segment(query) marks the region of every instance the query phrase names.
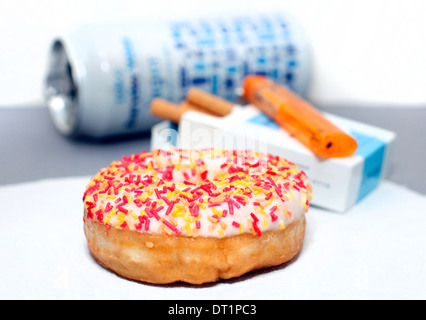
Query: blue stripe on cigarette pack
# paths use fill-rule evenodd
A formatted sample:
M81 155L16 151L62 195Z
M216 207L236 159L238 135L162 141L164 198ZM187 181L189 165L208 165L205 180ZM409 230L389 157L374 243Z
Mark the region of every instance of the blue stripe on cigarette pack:
M385 154L386 149L386 145L383 141L378 139L375 137L363 134L359 132L351 131L351 135L357 140L358 146L356 152L356 154L364 158L364 163L362 179L358 196L357 201L360 200L378 185L380 180L382 169L383 161Z
M268 127L272 129L276 129L276 130L280 129L279 125L268 117L267 115L263 113L259 113L259 114L251 118L249 121L250 122Z
M378 138L354 131L351 131L351 135L357 140L358 146L356 151L356 155L361 156L364 160L364 164L361 182L357 198L357 202L363 198L379 184L382 171L384 157L386 150L386 143ZM249 120L250 122L278 130L280 127L264 113L260 113Z

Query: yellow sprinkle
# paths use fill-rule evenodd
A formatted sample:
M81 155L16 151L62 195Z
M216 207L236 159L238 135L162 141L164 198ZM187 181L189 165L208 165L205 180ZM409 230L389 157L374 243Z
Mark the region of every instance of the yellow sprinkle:
M136 213L132 212L131 211L131 215L136 221L138 219L138 215Z
M239 228L239 232L242 233L243 233L244 229L243 225L244 224L240 223Z
M268 218L265 217L264 220L264 228L267 229L268 227Z
M189 236L191 236L192 232L191 233L191 228L188 222L185 226L186 231Z
M222 211L218 211L216 208L212 208L213 213L218 216L221 217L222 217L223 213Z
M282 222L281 220L279 224L281 229L285 229L285 226L283 220Z
M115 200L116 198L116 196L112 195L107 195L107 198L110 199Z
M159 200L157 201L158 205L162 205L163 203L163 201L161 200Z
M146 213L144 209L141 209L140 214L142 216L146 215Z
M124 222L125 222L125 217L123 213L121 212L119 212L117 217L117 221L120 225L121 224Z
M174 208L171 214L174 217L183 217L185 216L185 212L183 211L177 207L175 208Z
M221 229L219 229L218 232L220 238L224 237L224 231Z

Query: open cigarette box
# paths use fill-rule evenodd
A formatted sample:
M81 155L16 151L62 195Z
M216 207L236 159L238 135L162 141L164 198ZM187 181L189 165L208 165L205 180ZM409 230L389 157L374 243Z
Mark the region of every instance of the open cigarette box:
M151 148L163 148L167 149L173 146L180 148L207 148L211 147L243 150L249 149L261 152L266 152L286 158L295 163L306 172L313 186L313 198L311 204L342 213L359 201L377 187L386 174L393 143L396 137L393 132L323 112L326 118L357 140L358 146L356 153L352 156L341 158L319 158L256 108L251 105L243 106L236 105L230 114L224 117L217 117L193 111L185 112L180 119L179 126L167 121L163 121L152 128Z

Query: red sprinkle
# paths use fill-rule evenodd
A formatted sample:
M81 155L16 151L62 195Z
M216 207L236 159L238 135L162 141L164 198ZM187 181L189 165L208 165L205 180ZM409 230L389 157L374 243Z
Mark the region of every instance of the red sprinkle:
M173 224L166 220L164 220L163 223L174 232L177 234L180 234L181 232L180 230L176 228Z
M128 210L124 208L121 206L117 207L118 210L126 214L128 213Z
M222 204L218 202L216 203L210 203L209 202L208 207L216 207L221 205Z
M202 180L206 180L208 171L207 170L203 172L200 174L200 176Z
M156 188L154 190L158 200L162 199L161 198L161 195L159 190Z
M170 201L166 198L168 197L162 196L161 199L168 205L170 205Z
M110 203L111 202L108 202L105 207L105 212L107 212L111 211L113 207Z
M261 238L261 232L259 228L260 227L258 227L256 222L254 222L253 225L253 227L259 238L260 236Z
M250 215L253 219L256 224L259 220L254 214L255 213L250 213Z
M171 212L174 206L175 202L173 201L171 201L169 206L165 214L165 215L169 215Z
M199 207L198 205L194 205L190 210L192 216L194 217L198 217L199 213Z

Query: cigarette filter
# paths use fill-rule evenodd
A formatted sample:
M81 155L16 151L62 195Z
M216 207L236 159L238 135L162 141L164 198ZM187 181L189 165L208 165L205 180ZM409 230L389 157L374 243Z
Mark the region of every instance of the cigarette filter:
M155 98L151 103L150 110L152 115L156 116L163 119L168 120L172 122L178 124L183 114L188 111L194 111L215 116L224 116L224 115L213 112L212 109L207 109L202 107L198 105L185 100L179 105L160 98ZM211 105L214 107L214 104Z
M357 141L329 121L316 109L285 86L279 85L263 76L250 75L245 78L243 86L244 92L244 97L251 103L257 107L271 118L314 153L319 156L327 158L336 157L343 157L352 155L357 149Z
M188 91L187 98L188 102L198 106L206 110L210 111L210 112L219 116L226 116L232 111L233 105L232 103L215 95L205 92L197 88L193 87Z

